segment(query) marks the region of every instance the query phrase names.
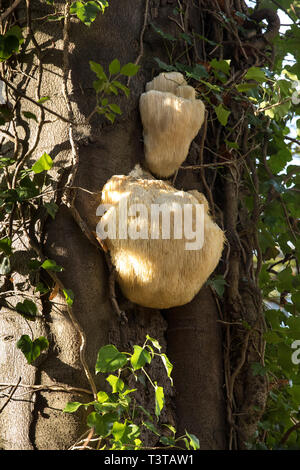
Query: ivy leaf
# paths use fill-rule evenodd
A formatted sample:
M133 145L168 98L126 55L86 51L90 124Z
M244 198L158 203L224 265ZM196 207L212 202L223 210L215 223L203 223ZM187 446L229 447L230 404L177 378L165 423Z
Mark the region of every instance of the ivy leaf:
M41 266L43 269L57 272L61 272L65 269L61 266L57 265L55 261L50 259L48 259L44 261Z
M132 364L134 370L137 370L143 367L148 363L149 365L151 362L151 356L149 352L145 349L137 345L134 345L134 352L130 359L131 364Z
M252 362L251 367L253 372L253 376L261 375L259 376L265 376L267 372L266 367L261 364L257 362L253 363Z
M76 412L77 411L79 407L83 405L83 403L77 402L68 402L64 409L63 408L63 412L72 413Z
M10 238L6 237L0 240L0 251L4 252L6 255L10 255L12 252L12 248L11 250L12 244L12 240Z
M163 31L158 27L157 27L152 23L150 23L151 26L157 34L159 34L162 38L173 42L177 41L177 39L175 37L168 33L166 33Z
M147 334L146 337L147 340L151 342L154 347L160 351L161 349L161 347L158 341L155 339L151 337Z
M113 372L123 367L127 362L127 356L119 351L114 345L106 345L101 348L98 352L95 369L96 373L101 372L105 373L109 372Z
M49 343L47 339L46 338L42 336L32 341L28 335L22 335L18 342L17 343L17 348L20 349L25 356L29 365L30 364L36 359L40 356L41 352L49 347Z
M292 156L291 151L287 148L285 149L281 149L275 154L270 156L269 161L268 159L268 164L273 174L277 174L284 169L287 163L292 160Z
M97 434L102 437L105 437L109 435L112 429L114 423L118 418L118 414L115 412L110 412L103 415L98 414L100 413L94 412L93 412L89 414L87 419L87 423L89 427L94 427L96 434Z
M97 394L97 401L100 403L104 403L109 401L109 397L107 393L103 391L99 391Z
M252 67L250 68L249 68L244 78L250 80L254 80L260 83L266 82L267 78L264 71L261 69L257 67Z
M31 112L27 111L25 111L21 114L23 114L25 118L30 119L32 119L36 121L37 123L38 121L38 120L35 114Z
M46 203L48 202L44 203L44 207L45 207L48 213L52 218L54 221L57 212L59 208L58 208L57 204L53 203L55 202Z
M208 285L212 286L212 287L216 292L219 297L223 297L223 296L225 289L226 282L223 277L224 276L214 276L216 277L208 281L207 282Z
M16 306L16 311L19 313L28 320L35 320L38 310L38 309L35 303L28 299L26 299L22 302L18 302Z
M109 375L106 379L111 386L112 388L112 392L114 393L121 392L124 388L125 385L123 381L118 377L113 375Z
M0 35L0 61L4 61L11 57L13 53L17 52L19 48L19 41L17 37L12 35L7 35L7 34L3 36Z
M139 65L134 64L130 62L129 63L123 66L120 71L121 74L127 76L135 76L138 71L140 67Z
M76 15L86 26L90 26L92 22L96 19L98 13L103 10L98 2L94 1L89 1L84 3L78 1L74 2L73 2L70 8L70 13L72 14L76 14Z
M163 387L159 386L158 387L156 381L155 383L155 414L157 418L159 417L161 412L163 408L165 403L164 392Z
M127 427L125 423L120 423L122 422L115 421L113 424L112 431L111 431L113 436L114 436L115 441L120 441L122 438L125 432L126 428Z
M230 116L231 111L227 110L221 103L216 107L214 108L217 115L217 117L220 123L224 126L226 126L228 120L229 114Z
M214 58L210 63L211 67L219 71L221 71L227 75L229 75L230 71L230 60L218 60Z
M160 434L158 430L157 429L154 424L148 421L144 421L146 422L143 422L143 425L148 429L155 434L155 435L160 436Z
M44 171L47 171L52 168L53 162L52 158L45 152L43 154L32 167L32 169L36 174L40 173Z
M161 358L167 372L167 374L170 380L172 385L173 385L173 379L171 378L171 374L173 367L173 366L166 355L167 354L162 353L161 355L160 353Z
M154 59L157 63L159 67L163 70L165 70L169 72L172 71L176 71L176 67L172 66L174 65L167 64L159 59L155 57Z
M198 439L195 435L191 434L186 431L186 435L189 439L189 443L191 447L195 450L199 450L200 448L200 444Z
M72 306L74 301L75 296L74 295L73 291L70 289L63 289L63 292L65 296L66 302L68 306Z

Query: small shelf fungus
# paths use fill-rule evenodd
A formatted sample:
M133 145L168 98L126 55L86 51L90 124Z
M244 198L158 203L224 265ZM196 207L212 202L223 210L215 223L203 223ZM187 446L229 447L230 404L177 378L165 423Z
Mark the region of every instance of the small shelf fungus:
M186 192L177 190L167 182L153 178L152 174L146 173L139 165L128 175L115 175L105 185L102 192L102 204L98 215L102 215L97 228L97 234L110 252L112 262L116 270L118 282L124 295L133 302L145 307L163 309L183 305L192 300L217 265L221 256L225 236L222 231L209 215L208 204L204 195L196 191Z
M162 73L156 77L146 85L146 92L141 95L140 100L140 111L144 134L144 141L145 159L148 169L155 175L159 177L169 177L175 172L186 158L192 141L196 136L203 124L205 112L205 107L203 103L200 99L196 99L195 89L187 84L182 74L177 72L171 72L169 73Z

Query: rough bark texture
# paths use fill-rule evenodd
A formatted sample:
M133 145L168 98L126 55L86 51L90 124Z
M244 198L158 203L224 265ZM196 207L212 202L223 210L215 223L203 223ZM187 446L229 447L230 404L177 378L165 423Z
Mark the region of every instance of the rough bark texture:
M189 305L163 312L133 307L127 309L128 325L122 325L112 310L108 293L108 272L104 257L86 238L74 221L68 208L62 203L54 221L48 218L44 228L44 250L46 255L66 269L59 276L65 286L75 293L74 313L87 336L87 362L93 372L97 351L103 344L112 343L124 350L144 342L146 332L160 341L174 365L174 389L170 387L160 364L155 364L152 374L165 388L168 403L162 421L174 424L182 431L186 429L199 437L201 449L225 449L227 445L226 411L222 347L223 340L216 301L210 289L205 287ZM118 98L123 114L113 125L96 116L87 124L86 118L93 108L95 100L92 82L95 78L89 67L89 59L99 63L106 69L113 59L118 58L122 64L135 61L141 52L140 35L143 27L146 2L133 0L110 0L108 9L88 28L75 19L71 19L69 58L70 70L67 85L75 122L77 123L75 140L78 147L79 165L75 182L76 186L100 193L105 182L114 174L127 174L137 162L143 162L142 128L138 110L138 100L148 80L158 73L153 57L166 58L164 42L149 25L151 21L171 34L178 35L178 26L168 18L178 3L174 0L149 0L148 24L144 36L144 52L140 72L130 80L130 99ZM34 337L44 334L50 340L50 349L33 365L28 365L15 344L20 335L28 333L28 326L24 319L5 309L1 313L1 347L0 382L16 383L21 376L21 384L34 385L61 384L88 389L88 384L79 361L80 340L72 324L62 298L53 306L46 302L42 303L39 321L31 324ZM67 449L85 429L83 414L70 415L61 412L67 401L84 400L91 397L61 392L29 392L25 397L11 400L0 415L1 447L7 449ZM62 92L63 82L63 47L61 23L35 21L34 26L35 37L42 50L41 56L43 68L40 95L51 97L48 107L67 117L65 100ZM51 155L55 163L51 173L59 190L65 185L72 162L68 124L47 114L50 122L44 126L36 149L32 156L33 161L45 151ZM37 57L32 53L27 53L23 70L33 78L22 75L13 76L16 85L34 99L39 71ZM95 213L100 200L99 195L93 195L78 189L75 205L90 230L94 231L97 220ZM250 409L249 395L252 391L253 378L247 367L240 376L239 413ZM193 189L204 190L203 181L195 172L184 171L177 176L176 187L186 190ZM189 27L204 34L196 18L200 11L191 0L184 3L190 7ZM36 0L31 2L32 17L43 17L48 11L46 3ZM188 163L198 162L201 131L190 151ZM239 265L240 253L232 250L229 256L236 257L230 272L236 288L234 267ZM147 391L140 388L140 403L152 407ZM36 107L28 102L22 110L36 112ZM26 12L19 7L18 14L21 24ZM229 310L234 302L236 291L229 298ZM243 396L243 383L248 383L247 397ZM249 434L243 421L241 425L247 440ZM35 125L30 123L31 141L35 131ZM221 187L214 192L222 199L223 191ZM19 386L16 396L27 390ZM100 378L96 377L97 386L104 386ZM147 435L145 443L156 444ZM61 192L57 191L57 203L61 202ZM259 307L254 307L254 322ZM28 126L20 117L20 125ZM62 11L64 2L57 6ZM220 137L212 136L216 143ZM124 299L118 293L121 304Z

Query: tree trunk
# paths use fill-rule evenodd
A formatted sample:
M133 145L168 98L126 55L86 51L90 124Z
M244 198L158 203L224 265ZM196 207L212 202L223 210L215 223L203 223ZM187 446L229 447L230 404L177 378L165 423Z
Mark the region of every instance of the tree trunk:
M48 108L75 122L76 128L45 111L44 117L48 122L44 124L31 157L32 163L46 151L55 162L50 172L59 210L54 220L49 217L44 221L41 242L44 255L65 268L58 276L63 285L75 293L73 312L86 336L86 356L89 368L93 373L98 349L105 344L112 343L124 351L144 342L146 333L159 340L174 366L174 388L167 385L161 365L156 365L153 374L165 388L168 402L161 422L174 423L180 432L186 430L198 436L202 449L224 449L231 447L242 448L253 432L260 413L253 414L252 405L264 406L264 383L260 384L259 401L250 366L251 362L259 360L254 338L243 362L241 358L247 333L227 324L245 318L250 325L256 324L261 307L256 285L249 270L242 273L243 260L235 236L238 210L229 205L231 196L235 208L239 189L230 182L231 172L215 177L211 195L219 205L221 214L217 214L217 221L226 231L228 242L219 271L225 272L227 253L230 263L226 280L229 285L223 304L211 287L204 286L191 303L162 312L127 304L118 291L119 305L126 310L128 324L121 322L112 308L109 293L109 274L104 254L89 241L74 220L74 215L62 197L64 187L70 177L77 188L75 206L90 232L95 231L97 221L96 214L102 187L113 174L128 174L136 163L143 162L143 138L138 103L148 81L159 72L154 56L167 61L165 40L155 32L150 23L177 37L181 31L175 21L169 20L178 4L176 0L125 1L110 0L108 9L89 28L73 17L64 36L62 23L39 20L53 10L42 1L32 0L30 4L32 30L41 50L37 50L32 38L19 66L22 73L11 72L10 78L15 86L34 99L49 95ZM2 449L68 449L85 430L84 412L69 415L61 411L68 401L88 401L92 398L88 382L80 363L80 339L62 295L58 294L52 302L41 300L39 320L29 324L22 317L3 306L0 319L1 349L0 383L16 384L21 377L20 384L0 415L1 445ZM130 80L130 97L116 99L124 114L112 124L96 115L88 123L87 118L96 104L92 83L95 77L89 66L89 59L99 63L107 70L110 62L116 58L123 64L139 60L141 67L137 75ZM215 10L217 2L195 2L187 0L183 2L185 14L183 21L187 32L192 30L207 36L223 29L210 17L211 24L203 22L205 8ZM34 337L45 335L51 346L33 365L28 365L15 344L21 334L28 334L31 328ZM30 102L23 99L18 105L20 133L29 149L33 144L38 127L34 120L25 121L20 111L43 112ZM178 189L197 189L205 193L211 203L203 172L179 171L175 184ZM14 284L25 282L28 271L21 244L16 257ZM220 130L208 128L206 146L219 153ZM192 144L187 164L198 163L203 129ZM25 386L60 385L75 389L66 391L40 390ZM26 11L20 4L16 16L22 26L26 26ZM140 400L144 407L153 406L146 391L140 390ZM234 412L247 415L239 418L240 434L235 438ZM205 61L199 40L196 59ZM205 163L212 162L212 154L204 151ZM56 2L57 10L63 13L65 2ZM105 385L97 375L94 379L98 388ZM67 89L71 112L64 96L64 85ZM156 444L152 437L146 436L146 444ZM29 246L28 238L24 232L21 239ZM214 179L212 173L207 173L208 184ZM236 381L234 374L235 367L240 367ZM87 394L79 393L78 388L85 389Z

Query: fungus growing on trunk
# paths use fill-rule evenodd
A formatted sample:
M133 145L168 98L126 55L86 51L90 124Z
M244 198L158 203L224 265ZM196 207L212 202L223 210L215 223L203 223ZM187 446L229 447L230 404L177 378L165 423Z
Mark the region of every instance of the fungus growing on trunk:
M204 195L195 191L189 192L179 191L166 182L157 180L137 166L129 175L115 175L105 185L102 192L102 204L109 208L102 217L97 227L97 234L110 252L112 262L116 270L118 282L124 295L133 302L145 307L163 309L186 304L192 300L217 265L221 256L224 240L224 233L214 222L208 212L208 204Z
M195 89L187 84L182 74L175 72L162 73L146 85L146 92L141 95L140 100L140 111L143 128L145 156L146 165L151 172L159 177L169 177L178 169L187 156L191 142L195 138L201 127L204 121L205 107L202 101L196 98Z

